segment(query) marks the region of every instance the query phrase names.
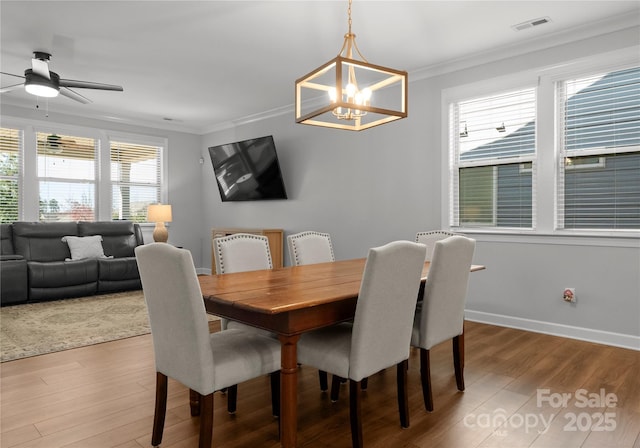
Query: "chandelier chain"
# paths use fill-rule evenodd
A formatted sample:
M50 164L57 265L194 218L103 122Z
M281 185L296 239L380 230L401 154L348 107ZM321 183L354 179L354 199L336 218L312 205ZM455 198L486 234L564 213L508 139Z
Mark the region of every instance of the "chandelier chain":
M348 15L348 33L351 34L352 30L352 23L351 12L352 0L349 0L348 3L348 11L347 9Z

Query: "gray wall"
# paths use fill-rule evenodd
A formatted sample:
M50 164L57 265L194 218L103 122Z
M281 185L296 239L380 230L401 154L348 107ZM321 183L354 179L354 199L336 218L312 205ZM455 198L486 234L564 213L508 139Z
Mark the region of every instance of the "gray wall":
M638 44L638 28L604 35L412 82L409 89L409 118L359 133L319 128L294 124L293 113L252 122L203 136L203 227L229 227L284 228L285 235L309 229L331 233L337 259L364 257L368 248L397 239L413 239L416 232L441 228L443 220L441 209L441 178L443 157L447 157L446 142L441 141L441 94L443 89L576 59L597 57L598 53L611 51ZM467 309L467 318L640 349L640 243L638 239L593 238L503 235L499 237L475 233L478 244L474 262L486 265L488 270L472 274ZM221 203L206 147L269 134L274 136L289 197L287 201L248 203ZM579 299L575 305L561 301L564 287L575 287ZM211 248L207 239L202 248L203 255ZM204 256L201 267L210 267L210 261Z
M368 248L398 239L413 239L417 231L442 228L442 163L446 153L446 142L441 141L441 110L443 89L579 58L597 58L599 53L638 44L638 31L634 28L436 76L410 76L409 118L359 133L325 129L294 124L293 113L255 121L201 136L192 134L49 113L48 124L57 123L164 137L168 139L169 201L173 206L174 222L170 224L170 243L190 249L201 273L210 270L211 249L210 232L212 227L284 228L286 234L312 229L331 233L337 259L364 257ZM472 274L466 316L473 319L640 349L640 239L628 239L474 234L478 242L474 262L487 265L487 270ZM243 203L222 203L215 182L207 146L273 134L290 200ZM3 105L1 114L12 119L43 120L35 111ZM563 287L576 287L578 303L569 305L561 300ZM149 242L152 227L145 231Z

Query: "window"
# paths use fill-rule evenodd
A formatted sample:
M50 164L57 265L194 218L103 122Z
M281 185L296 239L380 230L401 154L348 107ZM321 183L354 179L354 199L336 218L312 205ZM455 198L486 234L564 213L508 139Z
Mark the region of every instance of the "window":
M16 129L0 128L0 223L10 223L18 220L19 214L19 198L21 157L22 137L22 132Z
M137 222L146 222L146 211L149 204L161 202L161 159L162 147L111 141L110 148L112 199L112 219L125 219Z
M567 229L640 229L640 67L562 81L557 84L559 127L559 159L557 227Z
M449 212L443 225L465 232L525 233L614 237L637 237L640 227L640 68L637 64L637 53L629 52L608 54L601 60L578 60L561 67L527 71L443 90L443 112L448 119L445 138L449 141L448 169L443 177L443 201ZM520 88L528 85L536 88Z
M149 203L166 202L166 167L163 161L167 143L165 138L118 133L110 134L101 130L68 126L52 127L11 121L9 126L0 129L0 222L31 221L70 221L131 220L135 222L146 222L146 210Z
M450 220L451 227L479 228L532 228L534 221L534 197L536 122L536 92L533 87L454 103L451 107L451 139L450 190L452 194Z
M38 190L39 194L39 221L94 221L96 214L96 166L97 140L90 138L41 132L37 132L37 138Z

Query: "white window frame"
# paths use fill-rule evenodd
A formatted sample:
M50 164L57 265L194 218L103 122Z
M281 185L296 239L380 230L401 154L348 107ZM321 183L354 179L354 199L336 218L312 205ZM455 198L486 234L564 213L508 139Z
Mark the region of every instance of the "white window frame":
M92 139L95 141L95 150L94 175L93 180L90 182L83 180L65 178L45 177L40 177L38 171L37 141L34 149L35 155L35 162L36 180L35 191L38 196L38 204L36 204L38 216L34 221L39 221L40 217L39 209L40 187L40 181L45 180L56 183L63 182L71 184L75 183L79 184L92 183L94 187L94 219L98 221L98 213L100 201L98 191L99 185L100 162L99 158L101 142L94 132L90 130L80 128L72 129L61 126L52 126L48 124L45 126L34 126L32 130L36 141L38 133L51 134L59 134ZM25 145L22 150L26 152L30 150ZM30 187L25 184L25 188Z
M109 211L105 211L109 217L111 216L112 202L111 162L110 158L111 142L120 142L143 145L157 146L162 148L160 159L160 202L164 203L168 203L168 182L165 180L168 179L167 152L168 143L166 138L146 136L142 136L134 134L114 132L109 132L105 135L106 143L106 150L104 156L104 163L109 167L102 172L109 187L104 189L108 193L109 201L108 199ZM155 226L155 223L145 223L147 224Z
M161 158L161 201L168 204L168 139L164 137L114 131L94 128L69 125L62 123L55 123L9 117L3 117L2 127L17 129L21 131L23 135L21 162L20 203L19 220L37 222L39 218L39 192L37 168L36 139L37 132L46 132L73 135L94 138L98 141L95 211L95 221L111 221L111 201L110 140L123 141L133 143L153 145L162 147Z
M8 125L3 121L1 127L17 131L19 140L18 149L18 163L16 175L12 176L0 175L0 180L14 181L17 183L18 195L18 202L17 207L18 217L22 216L23 204L22 198L23 196L23 188L24 166L23 160L24 156L24 131L21 127Z
M443 89L441 99L441 126L440 130L442 147L441 170L442 174L441 219L441 228L449 229L451 207L455 205L451 185L450 156L450 104L470 98L490 95L502 91L516 89L536 84L538 89L537 93L536 122L536 173L535 220L533 229L491 228L455 229L470 234L485 235L488 241L513 241L508 235L520 235L520 241L529 241L527 235L531 236L530 242L540 242L540 236L551 237L544 240L554 244L576 243L575 237L580 237L579 243L589 245L620 245L625 248L640 236L640 231L632 230L596 230L560 229L556 228L557 210L559 159L559 149L557 144L556 95L555 82L564 79L586 76L590 73L607 72L638 64L637 46L601 54L596 57L579 59L554 66L528 70L490 79Z
M640 147L633 146L613 148L599 147L586 149L566 151L564 147L564 138L563 127L564 123L563 108L558 98L558 84L577 78L583 78L604 73L609 73L640 66L640 61L636 61L623 63L615 62L566 72L560 75L551 77L550 80L556 93L555 117L556 123L556 176L555 183L556 187L555 220L555 230L560 233L569 233L581 235L585 234L622 235L640 235L640 229L635 230L631 229L571 229L564 228L564 190L560 190L564 185L564 171L601 167L605 167L605 157L614 153L620 154L640 151ZM565 166L565 158L570 157L583 157L598 156L599 159L597 163L572 166Z
M475 83L458 88L445 90L443 94L443 135L442 142L449 142L445 149L447 156L443 158L443 190L446 194L446 200L443 192L442 228L463 232L503 232L530 233L535 232L536 226L537 203L536 198L536 173L537 165L536 158L538 143L538 126L537 122L539 115L537 108L538 93L536 87L536 80L526 76L503 77L499 81L493 80L489 82ZM454 104L476 98L495 95L532 88L536 91L536 151L532 155L490 159L485 159L474 161L459 161L458 134L452 130L455 126L453 112ZM458 169L479 166L494 166L494 177L497 176L496 171L498 165L520 164L520 170L527 163L531 163L532 181L532 228L497 227L497 212L496 208L497 196L497 182L494 181L493 203L493 222L491 226L471 223L460 225L459 220L459 213L453 209L458 207L457 184L459 180ZM496 90L496 84L502 87Z

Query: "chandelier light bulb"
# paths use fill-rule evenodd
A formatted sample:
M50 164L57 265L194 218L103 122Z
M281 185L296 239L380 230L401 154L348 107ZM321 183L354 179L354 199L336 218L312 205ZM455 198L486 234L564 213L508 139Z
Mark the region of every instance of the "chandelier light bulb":
M337 99L336 89L335 88L331 88L328 92L330 100L330 101L335 103Z

